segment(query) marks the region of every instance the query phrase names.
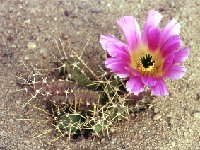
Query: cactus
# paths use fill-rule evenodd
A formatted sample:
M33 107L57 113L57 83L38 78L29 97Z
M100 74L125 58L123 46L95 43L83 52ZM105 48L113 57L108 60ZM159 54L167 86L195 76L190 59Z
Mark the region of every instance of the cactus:
M63 59L59 58L58 62L54 62L57 67L52 70L50 74L42 78L37 78L34 74L29 82L22 84L18 84L20 87L25 88L30 97L26 104L30 104L34 99L46 99L42 102L44 102L46 107L45 108L48 112L52 118L52 123L59 133L70 135L78 135L82 134L87 135L94 133L99 136L105 131L108 131L115 121L119 121L124 119L128 119L129 111L129 101L132 97L126 91L124 85L124 81L116 77L111 74L105 74L98 76L94 73L76 53L72 51L74 55L69 55L69 57ZM136 108L134 107L133 111L136 112L146 107L146 103L143 103L145 107L141 108Z
M59 130L64 131L70 132L73 133L77 133L78 130L80 130L83 123L83 119L81 115L77 113L72 113L74 114L64 114L59 116L59 121L58 126Z

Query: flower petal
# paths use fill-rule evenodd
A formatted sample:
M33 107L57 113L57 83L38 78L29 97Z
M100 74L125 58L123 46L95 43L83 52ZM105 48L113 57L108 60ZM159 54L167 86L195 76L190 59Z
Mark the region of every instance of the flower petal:
M166 86L163 80L164 79L158 79L156 85L151 87L151 93L152 91L153 95L158 96L165 96L169 94Z
M148 48L153 51L155 51L158 47L160 36L160 30L157 28L151 28L149 29L148 38Z
M129 66L129 67L124 68L130 73L130 76L139 76L141 74L136 70L134 69Z
M130 57L128 51L127 45L126 45L122 42L116 38L112 35L101 35L100 38L100 43L104 50L106 50L111 57L115 57L123 59L127 61L131 60L130 59Z
M181 24L177 23L176 19L173 18L173 19L169 21L165 27L163 29L161 33L161 44L165 42L167 40L172 36L177 35L179 35L181 26L179 25Z
M162 45L161 46L160 50L162 54L164 57L173 51L176 51L180 49L181 43L180 37L177 35L173 36L172 36Z
M157 81L154 77L150 76L142 76L141 79L142 77L142 82L147 86L156 86L154 85L158 82Z
M175 58L173 63L182 63L183 62L188 58L189 54L189 47L186 47L180 50L175 53Z
M106 68L111 69L112 72L116 73L119 77L123 78L129 76L129 71L126 70L127 66L128 68L128 63L120 59L114 58L108 58L105 62L105 64Z
M129 47L131 50L135 50L138 46L138 45L140 42L141 33L140 32L139 26L136 20L131 16L124 16L117 21L117 22L122 31L127 42Z
M172 66L168 69L165 71L165 76L164 74L165 78L172 79L181 79L184 75L186 71L186 68L183 66L174 65Z
M173 51L166 56L165 57L165 61L164 61L162 70L167 70L173 63L175 55L175 51Z
M133 94L137 95L141 92L144 91L144 85L140 76L134 76L132 77L127 81L126 86L128 92L131 93L135 93Z
M153 28L157 28L157 27L160 22L162 18L162 16L159 12L152 10L151 9L148 13L147 19L143 29L142 37L142 41L145 43L149 42L148 41L148 39L149 29Z

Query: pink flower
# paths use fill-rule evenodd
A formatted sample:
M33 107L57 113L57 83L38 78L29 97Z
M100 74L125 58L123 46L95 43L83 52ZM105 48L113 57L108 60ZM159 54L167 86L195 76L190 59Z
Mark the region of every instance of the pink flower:
M180 64L188 57L189 53L189 47L181 48L181 40L179 35L180 29L180 24L174 19L168 22L164 28L160 30L158 25L163 16L158 12L151 9L148 13L147 19L141 34L139 26L136 20L131 16L124 16L120 19L117 22L123 33L126 43L124 43L119 40L112 35L101 35L100 42L104 50L106 50L111 57L106 60L105 63L106 67L116 74L120 77L125 78L129 78L126 84L127 91L136 95L143 91L145 86L148 86L153 94L157 96L168 95L168 91L164 81L164 79L179 79L183 77L186 71L185 67Z

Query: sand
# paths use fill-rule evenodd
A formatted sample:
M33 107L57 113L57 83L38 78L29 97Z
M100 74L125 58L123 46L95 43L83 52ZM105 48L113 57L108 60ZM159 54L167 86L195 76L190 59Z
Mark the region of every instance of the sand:
M57 51L55 41L69 41L66 45L65 49L70 51L72 49L80 54L84 49L83 58L88 65L94 68L99 64L103 64L105 53L99 43L99 34L113 34L121 38L116 22L118 18L124 15L132 15L136 17L141 27L145 20L148 10L153 9L158 10L164 17L161 23L161 28L170 19L176 17L181 24L181 36L184 45L189 45L190 49L190 58L184 63L187 69L187 72L183 79L174 81L167 81L167 85L171 94L166 97L156 97L152 102L151 108L140 113L133 117L128 121L119 123L114 126L115 132L110 135L110 139L104 137L101 139L86 139L76 142L71 142L71 149L76 150L115 150L148 150L200 150L200 89L199 85L200 81L200 65L199 40L200 28L199 23L200 11L200 4L199 0L182 0L178 1L156 0L152 1L142 0L49 0L1 0L0 9L0 104L0 150L63 150L67 149L68 145L67 139L63 138L57 140L48 145L55 137L54 133L42 134L51 130L51 126L43 121L44 115L38 111L30 107L23 107L24 102L28 99L24 92L16 92L20 89L16 85L19 76L27 77L34 68L46 68L53 57L49 54Z

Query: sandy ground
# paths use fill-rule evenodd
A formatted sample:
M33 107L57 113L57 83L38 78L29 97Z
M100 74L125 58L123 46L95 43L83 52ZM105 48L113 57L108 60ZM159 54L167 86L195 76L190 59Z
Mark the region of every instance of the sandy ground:
M70 40L71 46L65 49L72 49L80 54L88 41L84 54L84 60L94 66L100 63L102 64L104 59L104 52L98 43L100 34L113 34L120 36L116 22L118 18L124 15L132 15L136 17L141 26L143 25L148 9L154 9L159 11L165 16L160 25L162 26L170 19L174 17L178 19L182 26L181 35L184 45L190 45L190 57L185 64L188 70L184 78L178 81L168 81L167 84L170 91L170 96L166 97L156 97L152 103L153 108L137 115L129 121L116 125L116 129L115 133L111 134L111 139L104 138L100 140L83 140L79 142L71 142L71 148L75 150L89 149L94 150L98 149L109 150L115 149L122 150L148 150L200 150L200 89L199 85L200 81L200 53L198 52L200 43L199 40L200 29L199 25L200 9L200 0L182 0L178 1L158 0L151 1L139 0L40 0L1 0L0 3L0 99L0 150L38 150L47 149L51 150L62 149L67 149L68 143L64 138L48 144L48 142L55 138L52 134L40 135L40 133L44 133L50 127L41 121L42 116L36 111L27 107L22 107L23 102L27 97L21 92L15 92L18 88L16 85L17 76L28 74L32 67L26 68L21 62L33 67L37 64L37 68L45 68L50 59L49 52L56 51L55 40ZM36 47L31 49L27 47L29 42L35 43ZM25 118L37 121L25 120L19 120Z

